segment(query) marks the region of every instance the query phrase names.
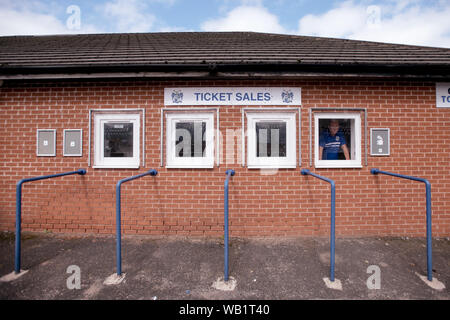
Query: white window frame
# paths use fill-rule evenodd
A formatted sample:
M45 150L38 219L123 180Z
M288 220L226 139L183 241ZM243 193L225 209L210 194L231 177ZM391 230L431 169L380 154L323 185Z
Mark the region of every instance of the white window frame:
M358 113L317 113L314 115L315 139L314 149L315 157L315 168L362 168L361 157L362 159L361 148L361 115ZM350 129L352 129L351 142L352 149L350 153L351 160L319 160L319 119L349 119L354 120L354 126Z
M166 113L166 168L214 168L214 140L215 136L214 121L214 112L197 112L193 113L179 112L175 112ZM176 146L175 144L176 134L176 123L181 122L197 122L199 121L206 122L206 137L205 157L175 157Z
M116 113L112 114L94 114L94 168L131 168L135 169L140 167L140 114L121 114ZM114 158L104 157L104 123L119 123L133 123L133 157L128 157Z
M250 169L264 168L268 169L291 168L297 168L297 158L296 141L297 137L296 120L296 112L260 112L247 112L247 167ZM257 157L256 152L257 148L256 125L257 122L286 122L286 157Z

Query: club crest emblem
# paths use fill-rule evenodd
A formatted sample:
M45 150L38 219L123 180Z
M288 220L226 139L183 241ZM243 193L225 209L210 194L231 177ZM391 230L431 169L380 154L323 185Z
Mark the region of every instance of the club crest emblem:
M285 103L292 103L293 101L294 95L292 91L290 90L283 90L282 95L281 93L282 101Z
M171 98L172 96L172 102L175 103L182 103L183 101L183 94L182 92L178 90L174 90L172 93Z
M384 143L383 136L382 138L379 134L377 137L377 145L381 146L385 144Z

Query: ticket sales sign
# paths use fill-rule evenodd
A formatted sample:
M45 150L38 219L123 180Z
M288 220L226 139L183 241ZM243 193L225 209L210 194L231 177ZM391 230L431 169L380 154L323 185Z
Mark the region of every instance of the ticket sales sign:
M450 108L450 83L436 83L436 106L442 108Z
M190 87L181 87L179 88L165 88L164 93L164 104L169 106L180 105L191 105L195 106L200 105L290 105L301 106L301 88L295 87L252 87L248 88L236 87L200 87L196 88Z

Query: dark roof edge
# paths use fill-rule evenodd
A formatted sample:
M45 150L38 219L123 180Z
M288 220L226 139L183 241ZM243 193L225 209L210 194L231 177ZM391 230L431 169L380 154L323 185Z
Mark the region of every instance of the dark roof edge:
M0 79L30 79L83 78L93 78L154 77L161 78L198 77L231 78L235 75L246 75L246 78L270 76L288 77L306 75L333 75L337 76L344 75L386 77L401 78L450 79L450 64L394 64L390 65L382 64L349 64L335 63L319 64L285 63L263 64L221 64L204 64L179 64L135 65L128 64L120 65L87 65L45 66L10 66L6 65L0 66Z

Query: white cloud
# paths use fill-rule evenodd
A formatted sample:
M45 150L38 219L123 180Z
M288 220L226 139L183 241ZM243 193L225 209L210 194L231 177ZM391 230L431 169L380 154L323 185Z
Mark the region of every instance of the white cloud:
M81 24L79 29L72 29L68 28L64 19L68 19L70 15L65 15L63 19L59 19L49 6L39 1L28 2L24 1L14 1L2 0L0 3L0 36L15 35L37 35L64 34L93 33L98 31L93 25Z
M0 35L4 36L9 35L32 35L55 34L67 33L69 31L63 23L52 15L42 14L25 11L20 12L12 9L4 9L0 11ZM35 22L39 21L39 23Z
M174 5L178 0L149 0L149 2L160 3L170 7Z
M110 23L112 23L115 27L115 32L150 32L156 20L155 16L149 13L146 13L147 8L144 2L133 0L113 0L102 5L100 9L106 17L111 19Z
M201 29L204 31L248 31L274 33L285 33L285 29L280 24L277 16L269 12L266 8L259 5L248 5L244 4L233 9L227 13L225 17L215 19L211 19L201 24Z
M314 15L310 14L301 18L299 22L299 33L303 35L338 37L349 37L354 31L363 27L366 22L366 8L362 6L354 6L350 0L342 4L337 8L332 9L325 13L320 15Z
M450 47L450 7L442 1L432 6L425 6L430 3L418 0L403 0L398 2L387 3L376 6L372 5L370 9L361 2L347 1L332 9L320 15L306 15L299 20L298 34L307 35L365 40L373 41L442 47Z
M378 28L371 30L365 28L355 31L351 37L356 39L360 38L374 40L374 41L397 42L408 44L414 44L443 47L450 47L450 6L442 11L438 11L432 8L426 8L414 7L394 16L390 19L382 19Z

